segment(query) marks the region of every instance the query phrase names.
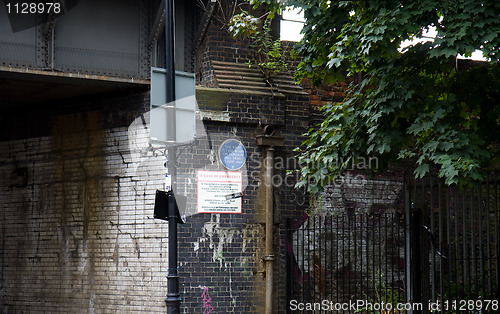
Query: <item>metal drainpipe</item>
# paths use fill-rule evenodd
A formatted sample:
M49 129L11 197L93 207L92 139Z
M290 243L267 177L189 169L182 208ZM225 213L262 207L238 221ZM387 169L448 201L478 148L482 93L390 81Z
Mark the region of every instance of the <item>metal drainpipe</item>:
M273 263L274 259L273 242L273 196L272 181L274 162L274 146L270 146L266 148L266 199L265 203L266 217L266 245L264 258L266 265L266 288L265 311L266 314L272 314L272 309L273 273Z

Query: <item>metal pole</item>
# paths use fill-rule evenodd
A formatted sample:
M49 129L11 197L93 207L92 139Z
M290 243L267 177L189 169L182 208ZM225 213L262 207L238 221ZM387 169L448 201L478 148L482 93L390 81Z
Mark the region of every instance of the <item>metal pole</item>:
M410 266L413 276L411 282L411 290L413 295L412 302L414 304L422 304L422 300L421 277L414 275L422 273L421 262L421 243L420 239L421 237L420 233L421 223L420 211L418 210L411 211L410 218L412 220L410 228L412 231L410 236L411 238L410 256L412 263ZM413 313L422 313L422 311L418 310L413 310Z
M273 263L274 259L273 240L273 195L272 182L274 162L274 148L271 146L266 149L266 221L266 228L265 255L264 257L266 265L266 285L265 308L265 314L272 314L272 306L273 302L272 298L273 282Z
M293 290L292 268L292 264L291 260L293 255L293 235L291 222L291 218L287 218L286 223L286 281L286 313L289 314L292 312L291 307L287 305L289 305L293 295L292 288Z
M411 209L410 200L411 202L410 193L410 179L405 178L404 189L404 195L405 217L405 264L406 286L406 302L410 303L413 302L413 290L412 283L413 279L411 257L411 232L412 228L411 226L412 222L411 215ZM408 312L410 314L414 313L411 308Z
M176 140L175 93L175 71L174 54L175 50L174 45L175 32L174 27L175 23L174 18L175 13L173 0L165 0L165 26L166 60L166 101L168 106L172 106L167 122L167 143L168 141L167 158L168 174L171 179L171 190L175 191L175 181L176 177L175 160L176 150L174 144ZM167 296L165 300L167 308L167 314L173 314L180 313L180 306L179 279L177 261L177 215L175 209L175 201L172 193L168 200L169 204L168 237L168 264L167 287Z
M180 313L180 306L179 279L177 265L177 214L175 208L175 200L173 194L169 193L168 202L168 238L169 242L168 255L167 295L165 300L167 307L167 314L175 314Z

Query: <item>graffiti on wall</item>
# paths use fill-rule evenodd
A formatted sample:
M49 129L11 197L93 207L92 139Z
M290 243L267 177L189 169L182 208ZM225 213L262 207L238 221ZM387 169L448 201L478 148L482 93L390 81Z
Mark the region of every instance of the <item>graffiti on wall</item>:
M205 287L203 290L201 297L202 297L203 303L203 314L208 314L212 312L213 310L213 308L210 303L211 302L211 298L208 291L208 287Z

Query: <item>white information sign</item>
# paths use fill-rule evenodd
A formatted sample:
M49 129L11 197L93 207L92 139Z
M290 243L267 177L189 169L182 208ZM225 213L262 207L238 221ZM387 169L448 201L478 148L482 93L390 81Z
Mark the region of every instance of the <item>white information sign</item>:
M197 173L197 182L198 200L197 213L242 213L242 200L241 196L242 188L242 172L232 171L209 171L199 170Z

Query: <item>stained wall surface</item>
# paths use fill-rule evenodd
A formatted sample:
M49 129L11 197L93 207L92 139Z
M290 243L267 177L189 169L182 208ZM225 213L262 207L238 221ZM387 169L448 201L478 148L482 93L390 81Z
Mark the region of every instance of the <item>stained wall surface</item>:
M4 313L164 313L165 308L168 243L168 223L153 218L155 190L164 189L165 159L163 152L149 148L149 87L138 88L30 104L22 107L11 107L1 113L2 131L0 138L0 197L2 204L0 215L0 310ZM266 125L272 125L284 143L275 149L273 188L275 270L273 297L275 313L286 311L286 246L285 221L302 217L309 204L309 197L301 190L294 189L296 176L288 171L298 169L294 149L304 141L303 134L321 118L317 110L321 103L340 100L345 94L345 83L319 88L305 88L310 93L265 93L219 88L211 62L247 62L247 52L217 25L210 25L200 50L201 58L197 99L200 110L198 126L202 135L196 144L178 149L179 193L188 196L186 224L179 225L179 268L182 313L263 313L266 274L264 270L265 223L263 163L263 147L257 146L256 139ZM244 185L241 214L196 213L196 175L199 170L226 170L218 158L219 147L226 139L238 139L246 149L247 159L243 169ZM355 202L352 191L334 189L329 194L334 201L324 205L343 211L345 193ZM366 204L376 203L377 187L371 185L373 191L362 194Z

